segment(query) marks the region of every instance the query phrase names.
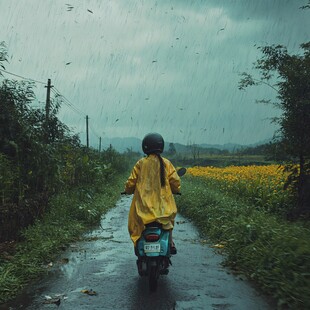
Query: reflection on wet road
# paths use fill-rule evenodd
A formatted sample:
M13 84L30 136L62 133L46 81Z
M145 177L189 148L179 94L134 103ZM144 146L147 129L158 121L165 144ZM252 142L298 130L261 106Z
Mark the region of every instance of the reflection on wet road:
M114 209L105 215L101 223L101 228L93 231L85 236L85 240L72 245L68 249L54 266L53 272L34 286L30 288L12 304L6 305L6 309L55 309L151 309L241 309L262 310L271 309L264 298L259 296L257 292L245 281L231 275L220 265L222 258L211 248L201 242L198 234L193 225L178 215L174 232L174 237L178 250L178 254L172 257L172 265L169 275L160 277L156 293L149 293L147 278L140 278L137 273L133 248L127 230L127 218L131 197L123 197ZM46 296L61 299L58 307L54 304L44 304ZM94 290L97 294L93 296L80 292L84 290Z

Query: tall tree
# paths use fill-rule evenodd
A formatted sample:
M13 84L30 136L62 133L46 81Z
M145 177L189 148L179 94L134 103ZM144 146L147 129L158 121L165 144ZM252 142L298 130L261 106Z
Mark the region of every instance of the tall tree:
M168 153L171 155L175 155L176 153L176 149L174 143L170 142L172 143L169 143L169 148Z
M256 62L254 68L260 71L260 76L257 80L247 73L243 73L241 81L239 83L239 89L243 89L249 86L265 84L271 87L277 91L277 97L278 101L273 103L282 110L282 115L278 118L274 119L279 125L278 138L285 148L285 152L290 156L292 162L298 161L300 167L290 166L291 175L290 180L295 181L298 198L297 208L299 213L307 212L310 215L309 195L310 187L310 90L310 41L300 45L301 49L301 54L290 54L284 46L278 45L260 47L263 54L262 58ZM265 102L270 102L270 100L262 100ZM276 80L275 84L271 83Z

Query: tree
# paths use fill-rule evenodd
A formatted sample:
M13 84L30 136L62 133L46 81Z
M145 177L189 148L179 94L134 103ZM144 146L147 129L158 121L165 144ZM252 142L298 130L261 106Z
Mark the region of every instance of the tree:
M169 150L168 151L169 155L175 155L176 153L176 149L174 143L169 143Z
M5 70L5 68L3 64L3 62L7 62L7 58L8 54L7 53L7 49L6 45L4 41L3 41L1 42L0 43L0 68L4 70ZM2 75L0 70L0 76Z
M284 46L278 45L260 47L263 54L262 58L256 62L254 68L260 70L260 76L257 80L247 73L242 73L242 78L239 84L239 89L244 89L249 86L264 84L274 89L277 93L277 97L278 101L273 104L282 110L282 115L273 120L279 124L279 129L277 138L284 147L285 153L290 157L291 163L299 162L299 169L292 165L286 165L291 173L289 180L295 185L297 193L297 206L298 214L306 212L310 214L309 198L306 193L310 191L310 130L310 41L300 45L302 54L290 54ZM272 84L273 79L276 79L276 83ZM270 100L263 100L263 102L270 102Z
M193 157L194 160L199 159L200 153L200 149L198 145L194 143L194 144L189 145L190 151L191 149L191 155L192 153Z

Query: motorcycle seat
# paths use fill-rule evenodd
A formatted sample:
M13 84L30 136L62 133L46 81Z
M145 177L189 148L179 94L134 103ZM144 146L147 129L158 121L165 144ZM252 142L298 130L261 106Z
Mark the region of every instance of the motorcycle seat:
M153 222L145 225L147 227L151 227L162 228L162 224L157 222Z

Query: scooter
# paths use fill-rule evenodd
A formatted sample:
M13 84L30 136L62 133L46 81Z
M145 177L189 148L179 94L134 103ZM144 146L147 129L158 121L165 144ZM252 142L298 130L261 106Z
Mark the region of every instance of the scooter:
M135 254L138 256L137 263L138 272L140 276L147 276L148 278L150 291L156 291L157 287L157 282L160 275L167 275L169 272L169 266L172 265L171 260L171 255L176 253L171 253L170 235L169 231L163 229L161 224L156 222L151 223L146 225L146 227L137 243L135 250ZM180 168L177 172L179 176L183 176L186 172L186 168Z
M147 224L145 229L142 234L142 235L137 244L135 251L137 256L138 256L137 263L138 272L140 276L147 276L149 281L149 287L150 291L155 291L157 288L157 281L160 275L167 275L169 272L169 265L172 265L170 258L171 258L170 247L169 235L169 231L162 229L161 224L154 222L153 223Z

